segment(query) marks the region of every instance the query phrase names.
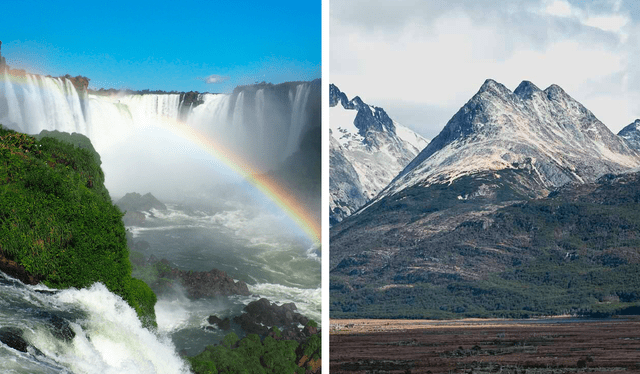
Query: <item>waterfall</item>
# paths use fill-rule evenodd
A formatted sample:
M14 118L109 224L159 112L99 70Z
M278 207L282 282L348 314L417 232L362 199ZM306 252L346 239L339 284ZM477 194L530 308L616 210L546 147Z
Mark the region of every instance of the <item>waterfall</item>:
M69 80L27 74L25 77L13 77L4 72L0 86L0 122L6 126L27 133L36 134L43 130L54 130L79 133L89 136L98 152L107 150L132 134L136 129L152 127L159 117L174 120L180 119L181 109L185 109L184 122L210 137L233 153L241 156L260 171L267 171L276 167L299 148L302 136L313 126L308 107L315 105L319 108L320 102L309 103L310 92L315 90L319 96L319 84L310 82L247 86L239 88L231 94L200 94L203 104L194 107L182 108L179 94L139 94L115 96L107 96L79 93Z
M9 80L8 71L5 69L4 73L5 89L5 93L7 104L6 113L8 113L7 119L12 123L16 124L23 123L22 116L18 102L13 86Z
M16 84L11 77L5 73L3 77L4 89L0 94L4 99L6 106L6 111L0 112L0 121L8 122L7 126L13 126L25 132L32 133L37 133L44 129L51 130L55 129L61 131L87 133L87 125L78 93L73 85L68 80L30 75L16 79Z
M295 96L292 101L292 107L291 126L289 130L289 136L287 146L287 153L292 154L297 148L300 142L303 131L305 129L306 113L307 102L309 97L310 91L307 87L301 86L297 86L296 89Z

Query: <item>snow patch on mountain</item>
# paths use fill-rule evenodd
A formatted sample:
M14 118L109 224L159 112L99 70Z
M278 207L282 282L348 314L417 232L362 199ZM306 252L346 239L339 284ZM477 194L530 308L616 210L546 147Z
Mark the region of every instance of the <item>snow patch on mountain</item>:
M428 143L425 138L389 118L385 111L381 108L366 104L357 96L350 100L333 83L330 87L330 196L331 222L338 222L355 211L380 192Z

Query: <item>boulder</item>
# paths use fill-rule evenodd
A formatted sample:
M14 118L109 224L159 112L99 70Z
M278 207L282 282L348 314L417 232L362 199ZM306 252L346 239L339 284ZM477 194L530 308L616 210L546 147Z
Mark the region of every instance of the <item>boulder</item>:
M263 336L272 336L276 338L300 341L304 340L309 336L311 331L307 329L301 329L299 325L306 326L310 319L297 312L297 308L294 303L286 303L279 306L275 303L272 303L264 297L248 304L244 309L245 313L239 316L234 317L233 321L240 325L243 330L248 334L254 333Z
M192 271L180 270L172 267L167 259L162 259L154 265L158 271L159 278L167 278L179 281L184 288L190 298L196 298L222 296L238 295L249 296L250 294L246 283L242 281L236 281L225 272L221 270L215 269L206 272L202 271Z
M1 342L12 348L22 352L27 352L27 348L29 345L26 341L22 336L22 330L14 327L4 327L0 329L0 342Z
M230 330L231 326L231 324L230 326L231 320L227 317L223 319L221 319L214 315L212 315L208 317L208 322L212 325L217 325L219 329L223 330L225 331Z

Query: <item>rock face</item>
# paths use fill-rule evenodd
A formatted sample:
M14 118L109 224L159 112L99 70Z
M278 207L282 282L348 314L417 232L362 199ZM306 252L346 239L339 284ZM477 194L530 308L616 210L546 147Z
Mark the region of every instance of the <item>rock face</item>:
M179 102L180 102L179 111L180 119L185 120L192 109L204 103L202 96L199 92L193 91L185 92L180 93L180 97Z
M332 224L338 222L358 209L387 185L418 153L428 143L426 139L393 121L382 108L367 105L357 96L351 100L334 85L330 84L330 134L330 218Z
M0 250L0 270L10 276L20 280L21 281L26 284L34 285L39 283L45 276L38 275L34 275L27 272L24 267L16 262L11 260L7 258L5 254Z
M168 210L165 204L161 202L150 193L146 193L145 195L141 195L135 192L128 193L115 203L121 208L126 211L150 211L151 209L164 210Z
M154 209L161 211L167 211L167 206L156 198L150 193L141 196L139 193L134 192L132 193L128 193L115 203L125 214L123 218L123 221L126 226L144 226L146 221L146 216L144 212L149 212L152 216L151 210Z
M618 134L618 135L626 140L631 146L637 150L640 150L640 119L636 119L636 120L622 129Z
M78 75L79 76L72 77L71 75L67 74L65 75L58 78L60 78L64 80L67 80L71 82L80 95L80 97L84 97L88 90L88 87L90 79L86 77Z
M539 308L547 302L530 295L513 295L513 289L496 291L496 284L484 288L479 285L493 275L520 282L541 295L546 293L544 277L540 273L523 275L530 267L552 273L553 266L574 259L565 277L574 281L556 285L561 289L580 282L586 291L595 285L582 277L577 269L596 268L606 274L606 267L638 263L637 251L640 246L628 229L640 225L633 213L628 213L626 204L640 203L631 181L612 176L613 187L598 195L609 200L598 200L594 191L604 191L608 176L635 170L640 164L640 155L628 142L612 133L590 112L554 84L543 91L525 80L513 93L495 81L487 80L477 94L454 115L441 132L379 195L358 212L331 228L331 311L334 316L375 316L387 305L387 313L397 312L397 303L422 304L425 311L441 303L435 313L469 313L469 309L486 310L493 308L536 308L529 304L513 306L514 299L530 299ZM582 188L592 192L586 201L570 201ZM586 305L587 296L572 288L567 292ZM398 314L394 316L418 318L417 314ZM369 304L375 305L378 311L371 315ZM628 196L618 207L618 196ZM617 280L607 284L614 290ZM466 299L456 297L469 291Z

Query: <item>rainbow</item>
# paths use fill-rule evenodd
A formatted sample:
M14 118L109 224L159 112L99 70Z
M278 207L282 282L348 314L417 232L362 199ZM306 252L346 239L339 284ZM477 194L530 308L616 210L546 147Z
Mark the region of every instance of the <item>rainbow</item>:
M298 225L315 244L319 245L321 241L321 225L306 206L296 198L294 194L271 177L256 170L247 162L221 144L217 143L205 134L181 121L163 117L159 119L154 123L170 131L175 135L191 143L223 163L251 184L272 201Z

